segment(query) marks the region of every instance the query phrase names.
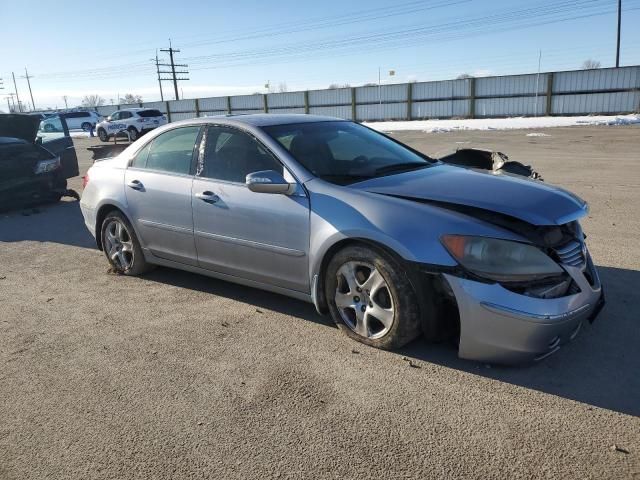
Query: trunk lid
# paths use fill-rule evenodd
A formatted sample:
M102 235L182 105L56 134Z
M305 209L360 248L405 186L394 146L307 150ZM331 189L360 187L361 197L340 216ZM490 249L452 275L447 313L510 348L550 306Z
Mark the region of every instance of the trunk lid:
M39 125L40 125L40 118L32 115L18 114L0 114L0 137L18 138L31 143L35 142Z

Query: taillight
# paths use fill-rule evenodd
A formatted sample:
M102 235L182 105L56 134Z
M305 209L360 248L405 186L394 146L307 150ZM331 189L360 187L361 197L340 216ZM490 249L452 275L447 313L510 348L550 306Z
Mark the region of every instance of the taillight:
M89 182L89 176L87 172L82 178L82 185L83 189L85 189Z

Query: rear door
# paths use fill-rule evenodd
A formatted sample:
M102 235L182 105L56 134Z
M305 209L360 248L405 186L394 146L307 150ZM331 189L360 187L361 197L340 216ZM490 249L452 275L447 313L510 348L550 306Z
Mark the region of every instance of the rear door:
M246 132L234 128L211 126L206 131L204 160L193 183L193 207L194 231L199 263L203 268L259 282L302 292L309 292L308 260L309 234L309 200L300 185L296 194L289 195L258 193L250 191L245 184L246 175L257 171L277 170L291 182L296 181L272 153Z
M200 126L185 126L166 131L152 140L147 146L140 151L125 174L125 189L130 215L141 238L142 244L158 257L189 265L197 265L197 258L194 244L192 206L191 196L196 145L199 139Z
M64 118L60 116L53 116L41 121L39 131L38 129L36 142L55 155L60 157L61 161L61 175L66 179L74 177L79 175L78 162L73 140L70 136L68 127Z

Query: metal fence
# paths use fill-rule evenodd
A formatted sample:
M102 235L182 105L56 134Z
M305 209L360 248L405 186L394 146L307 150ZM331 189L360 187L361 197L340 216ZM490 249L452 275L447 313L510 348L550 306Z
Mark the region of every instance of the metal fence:
M109 115L119 109L134 107L156 108L168 116L170 122L196 117L230 114L271 113L302 113L326 115L359 121L392 120L412 120L438 118L469 118L554 115L611 114L640 112L640 66L542 73L387 85L291 92L203 98L161 102L149 102L131 105L110 105L96 108L100 115Z

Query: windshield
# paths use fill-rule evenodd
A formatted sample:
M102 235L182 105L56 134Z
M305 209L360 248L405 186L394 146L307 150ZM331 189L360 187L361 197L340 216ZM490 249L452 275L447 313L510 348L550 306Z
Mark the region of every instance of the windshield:
M426 167L432 164L427 158L372 130L355 123L346 121L331 121L282 125L262 127L264 131L277 141L299 162L316 176L333 183L344 185L372 178Z

